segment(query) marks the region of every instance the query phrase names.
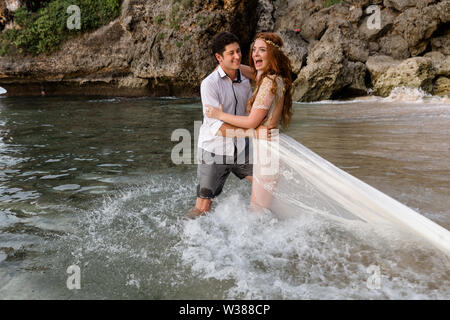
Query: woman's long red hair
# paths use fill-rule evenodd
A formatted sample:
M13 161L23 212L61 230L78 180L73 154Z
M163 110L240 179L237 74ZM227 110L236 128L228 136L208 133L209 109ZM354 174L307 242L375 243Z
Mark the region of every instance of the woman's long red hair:
M255 99L262 81L266 76L271 75L279 76L283 79L284 85L284 96L283 107L281 117L281 124L284 129L289 125L293 114L292 107L292 75L291 77L292 67L289 58L284 54L282 50L266 42L268 55L268 67L264 70L257 83L257 89L247 104L247 110L249 113ZM268 32L263 32L256 35L255 39L270 40L281 48L283 45L283 41L277 34ZM250 60L249 64L252 70L256 70L252 56L254 42L253 42L250 49ZM273 78L273 85L271 91L275 95L277 88L277 83L274 76Z

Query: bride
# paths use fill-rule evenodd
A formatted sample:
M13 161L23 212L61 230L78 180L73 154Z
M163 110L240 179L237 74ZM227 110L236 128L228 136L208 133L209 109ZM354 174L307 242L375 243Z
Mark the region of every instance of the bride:
M356 220L371 224L379 230L391 229L395 234L404 233L421 237L450 256L450 232L444 228L399 202L335 166L290 137L280 133L269 140L253 139L253 176L251 206L253 210L268 209L281 215L307 214L320 215L345 223ZM283 45L282 39L275 33L257 33L255 40L251 46L250 66L241 66L241 70L246 77L256 81L256 88L247 105L248 116L237 116L222 112L221 107L217 108L206 105L206 116L224 121L237 127L250 129L258 127L261 123L270 128L277 128L280 121L283 128L287 127L292 117L292 85L290 61L281 49Z

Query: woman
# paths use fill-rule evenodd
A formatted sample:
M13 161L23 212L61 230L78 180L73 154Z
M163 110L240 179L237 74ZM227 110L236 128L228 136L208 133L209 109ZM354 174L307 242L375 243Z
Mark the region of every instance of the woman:
M291 73L291 63L281 49L283 45L282 39L277 34L264 32L257 35L251 47L250 67L246 66L241 67L242 72L249 78L256 80L256 88L253 95L247 104L248 116L237 116L223 112L220 105L219 109L207 105L206 116L215 118L240 128L253 129L262 124L268 127L277 128L280 121L283 128L287 128L292 116L292 99L291 90L292 86ZM259 141L255 139L253 144L254 150L254 175L252 187L252 208L269 208L272 199L265 188L276 185L277 175L275 153L271 152L276 141Z

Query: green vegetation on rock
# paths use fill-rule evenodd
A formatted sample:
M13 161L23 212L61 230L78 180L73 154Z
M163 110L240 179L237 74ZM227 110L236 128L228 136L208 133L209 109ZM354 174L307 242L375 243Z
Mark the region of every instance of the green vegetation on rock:
M21 53L25 53L36 55L43 53L48 54L58 49L61 43L69 37L96 29L116 18L120 13L120 0L53 0L46 4L41 8L35 12L28 11L24 6L15 11L14 16L15 28L6 30L1 34L0 43L0 55L8 54L13 47ZM71 30L67 27L67 21L74 13L67 13L67 8L73 5L80 7L80 30L75 29Z
M342 0L326 0L325 3L325 7L327 7L327 8L335 4L341 3L345 1Z

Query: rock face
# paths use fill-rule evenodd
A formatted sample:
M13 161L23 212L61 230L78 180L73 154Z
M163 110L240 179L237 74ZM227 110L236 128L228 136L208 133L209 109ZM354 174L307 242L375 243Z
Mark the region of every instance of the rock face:
M437 60L445 61L449 55L450 32L448 27L450 1L426 0L350 0L325 8L321 7L321 1L307 0L290 0L287 5L280 5L274 14L275 26L273 30L278 33L286 29L300 29L298 39L290 40L299 43L306 42L308 51L307 64L301 69L295 82L294 98L299 101L310 101L335 98L343 96L365 94L370 87L374 94L386 96L397 86L420 87L427 92L448 95L443 85L441 90L433 90L433 84L440 77L448 77L446 72L436 70L444 68L445 64ZM438 52L443 55L438 58L419 59L407 60L413 57L422 56L431 52ZM405 59L405 64L400 63Z
M328 28L320 41L316 42L309 47L309 54L307 60L307 65L300 72L298 77L294 83L296 89L294 93L294 99L298 101L311 101L331 98L342 90L353 91L359 94L365 94L367 90L364 81L366 70L364 62L368 59L367 45L354 36L354 32L358 31L350 23L343 21L341 25Z
M386 60L381 62L381 67L375 59L370 58L367 64L369 71L374 68L372 72L373 94L384 96L389 95L394 88L398 87L421 88L427 92L433 92L433 80L436 74L435 69L431 60L423 57L414 57L397 64L393 61L389 64Z
M433 94L442 96L447 95L449 94L450 90L450 78L446 77L438 77L434 84L433 90Z
M200 81L215 68L215 61L208 47L212 38L218 32L228 30L238 35L244 54L243 62L247 63L249 46L256 32L269 31L278 33L285 43L284 50L291 60L295 76L293 97L298 101L310 101L366 94L368 89L373 89L374 94L386 96L397 86L419 87L428 92L441 95L449 95L450 17L450 0L348 0L326 8L324 0L153 0L123 0L121 17L95 31L65 42L60 50L48 56L42 55L35 57L18 55L0 57L0 86L5 87L10 95L39 94L41 85L45 85L49 94L167 95L186 96L198 96ZM0 0L0 15L10 0Z
M257 16L247 17L245 12L255 12L258 4L256 0L236 0L184 1L162 0L149 1L143 0L124 0L122 4L121 17L95 31L70 40L64 43L60 50L48 56L43 54L35 57L18 55L0 57L0 86L5 87L10 95L28 95L39 94L41 85L45 85L48 94L82 94L133 95L162 95L191 96L198 95L200 81L215 68L215 60L210 49L210 41L215 34L224 30L230 30L240 37L243 49L249 48L257 22Z

